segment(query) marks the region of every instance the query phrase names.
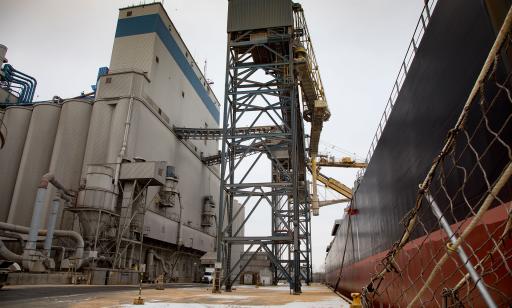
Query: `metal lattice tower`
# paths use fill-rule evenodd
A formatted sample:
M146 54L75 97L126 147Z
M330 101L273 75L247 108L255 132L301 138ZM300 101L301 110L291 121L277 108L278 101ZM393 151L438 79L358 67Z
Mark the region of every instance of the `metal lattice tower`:
M224 275L218 280L214 289L219 290L223 283L228 291L252 258L242 258L250 252L264 251L271 261L274 272L274 283L282 279L287 280L296 295L301 292L301 279L309 283L311 277L310 221L309 202L306 181L306 156L303 123L300 107L298 87L294 65L294 47L297 33L294 29L292 3L288 1L277 1L271 3L284 9L284 13L275 20L266 20L268 27L250 27L243 15L257 13L265 5L258 7L257 1L231 1L229 15L238 21L228 21L228 36L225 97L222 138L220 199L217 260L223 261ZM271 234L264 236L241 236L239 230L232 230L233 221L240 212L233 213L235 199L244 206L253 205L252 209L246 216L242 226L249 222L256 207L266 207L271 213ZM236 264L231 264L231 249L232 245L245 245L243 256ZM273 125L273 130L261 134L245 133L239 129ZM251 182L262 166L270 165L269 176L263 181ZM252 2L252 10L245 5Z

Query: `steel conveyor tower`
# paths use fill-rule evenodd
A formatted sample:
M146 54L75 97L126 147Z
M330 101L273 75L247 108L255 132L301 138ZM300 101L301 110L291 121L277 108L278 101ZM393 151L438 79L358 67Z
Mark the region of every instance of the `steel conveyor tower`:
M251 260L249 252L265 252L271 261L274 274L273 283L286 279L296 295L301 293L301 281L310 282L311 276L310 198L306 178L307 157L303 119L312 122L309 154L316 154L322 122L328 119L329 113L320 80L301 6L288 0L229 0L225 97L222 134L220 205L219 211L217 256L218 268L222 262L223 273L217 268L214 292L218 292L224 283L227 292ZM271 212L271 233L263 236L240 235L242 226L249 221L257 225L252 215L258 207L264 207ZM240 213L232 211L237 200L243 207L253 207L246 216L241 228L232 228L233 222ZM244 253L240 260L249 260L244 264L231 264L231 247L235 245L245 245ZM251 128L269 126L274 129L259 133Z

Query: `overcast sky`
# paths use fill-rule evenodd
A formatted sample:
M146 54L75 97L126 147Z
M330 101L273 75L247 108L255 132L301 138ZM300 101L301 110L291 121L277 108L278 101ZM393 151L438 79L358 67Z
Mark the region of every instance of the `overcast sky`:
M321 140L364 157L368 149L421 10L424 0L301 0L312 38L332 116L329 122L325 124ZM7 58L14 67L36 78L38 82L36 93L37 100L49 99L55 95L67 97L90 91L90 85L95 83L98 67L109 65L118 13L118 8L144 2L137 0L0 0L0 42L9 48ZM164 6L198 64L208 62L207 77L215 82L213 88L219 101L223 102L224 94L227 0L164 0ZM334 219L343 217L343 209L340 204L320 209L320 216L313 217L312 226L313 261L314 269L322 268L325 256L325 248L331 239L330 232ZM335 170L324 168L323 172L351 186L355 178L355 170ZM321 198L332 199L338 197L320 188ZM320 149L333 155L342 156L340 152L321 145ZM247 234L255 230L258 226L254 223L246 228Z

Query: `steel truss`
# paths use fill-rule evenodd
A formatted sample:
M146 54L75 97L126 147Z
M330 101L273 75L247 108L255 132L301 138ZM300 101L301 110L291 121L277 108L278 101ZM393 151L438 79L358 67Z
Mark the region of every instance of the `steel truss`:
M224 284L227 292L251 259L244 263L231 264L231 253L233 245L244 245L244 255L253 250L266 252L271 261L274 272L274 283L280 280L288 281L295 294L301 293L301 280L309 283L311 278L310 219L309 201L306 180L306 159L303 122L301 115L297 80L294 75L294 50L295 32L292 26L229 33L227 53L225 96L222 136L221 167L221 180L217 245L217 261L222 262L224 271L222 279L215 280L214 293ZM271 234L267 236L250 236L241 234L241 230L251 217L257 207L267 207L271 213ZM265 182L250 182L261 165L266 166L265 161L271 165L270 176ZM242 225L235 230L232 225L244 208L253 206L243 220ZM255 133L255 128L273 126L263 133ZM235 200L241 203L240 210L234 211ZM219 269L216 277L220 277Z

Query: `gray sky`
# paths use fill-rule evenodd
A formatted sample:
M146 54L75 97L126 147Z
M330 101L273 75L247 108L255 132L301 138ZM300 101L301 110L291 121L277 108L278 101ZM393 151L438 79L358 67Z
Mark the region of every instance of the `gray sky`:
M423 4L424 0L301 0L312 38L332 116L329 122L325 123L321 140L365 157L374 133L413 32ZM36 100L48 99L56 95L67 97L90 91L90 85L95 83L98 67L109 65L118 13L118 8L144 2L137 0L0 0L0 42L9 48L7 57L13 66L37 79ZM198 64L208 61L207 77L215 82L213 88L220 102L223 102L224 92L227 0L164 0L164 6ZM320 209L320 216L313 217L312 226L313 261L314 269L318 269L324 264L325 248L331 239L330 232L334 219L343 217L343 209L340 204ZM352 187L356 170L336 170L325 168L321 171ZM343 154L321 145L320 149L337 156ZM246 233L256 232L259 227L254 224L246 227ZM327 193L328 200L337 197L332 193ZM322 197L326 191L322 188L318 190ZM264 220L264 216L256 216L257 219Z

